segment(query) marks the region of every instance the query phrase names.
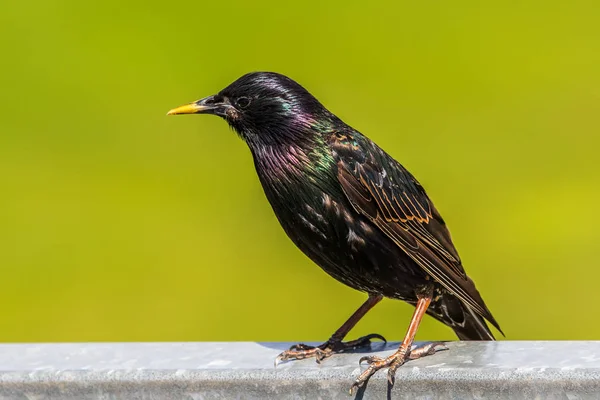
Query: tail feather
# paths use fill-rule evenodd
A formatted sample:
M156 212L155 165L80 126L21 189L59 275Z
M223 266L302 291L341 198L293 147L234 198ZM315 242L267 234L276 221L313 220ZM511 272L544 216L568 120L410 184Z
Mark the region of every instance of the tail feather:
M483 317L475 312L467 305L461 302L458 298L447 292L442 292L441 295L435 296L427 312L427 313L446 325L453 329L460 340L495 340L495 338ZM492 318L491 323L504 335L496 321Z
M485 321L482 317L474 313L468 306L464 306L465 316L464 323L460 325L456 324L451 327L454 331L460 340L495 340L495 338Z

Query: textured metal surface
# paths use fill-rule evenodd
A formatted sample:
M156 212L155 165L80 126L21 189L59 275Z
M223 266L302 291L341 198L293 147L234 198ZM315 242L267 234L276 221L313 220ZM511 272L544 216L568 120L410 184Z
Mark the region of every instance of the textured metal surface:
M358 360L364 353L353 353L333 356L320 365L311 360L289 362L274 368L273 361L277 354L291 344L235 342L231 343L101 343L0 345L0 399L252 399L349 399L348 389L359 372ZM386 373L380 372L372 378L366 390L357 394L355 398L374 399L396 398L420 399L600 399L600 342L505 342L450 342L448 351L408 363L398 370L395 387L388 392ZM376 343L368 353L390 354L398 344L391 343L386 346Z

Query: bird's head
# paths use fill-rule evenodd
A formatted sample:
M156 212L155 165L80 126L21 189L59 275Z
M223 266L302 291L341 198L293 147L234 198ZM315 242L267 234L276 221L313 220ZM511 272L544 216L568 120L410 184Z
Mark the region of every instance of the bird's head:
M255 72L244 75L218 93L169 111L167 115L188 114L212 114L224 118L237 133L251 145L256 144L267 144L297 140L308 134L307 130L321 129L330 122L333 117L307 90L291 79L281 74L269 72Z

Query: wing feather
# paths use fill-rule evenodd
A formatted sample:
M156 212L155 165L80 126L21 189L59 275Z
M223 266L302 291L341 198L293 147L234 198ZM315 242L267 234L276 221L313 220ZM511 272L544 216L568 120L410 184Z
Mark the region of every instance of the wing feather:
M409 172L377 146L362 137L353 136L352 145L334 140L331 144L338 169L338 178L342 188L350 202L357 211L367 217L435 280L475 312L488 320L499 329L498 325L489 311L471 279L466 275L460 259L444 222L421 186ZM343 139L347 141L349 134L345 133Z

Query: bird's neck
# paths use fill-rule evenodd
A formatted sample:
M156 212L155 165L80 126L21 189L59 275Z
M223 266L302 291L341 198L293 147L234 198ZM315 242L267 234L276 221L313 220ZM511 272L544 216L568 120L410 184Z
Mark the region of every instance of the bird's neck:
M251 146L251 150L254 158L257 171L260 176L271 181L289 181L318 174L320 170L327 169L333 161L331 155L322 138L314 137L313 138L286 142L279 142L267 144L262 144L258 146Z
M329 193L332 186L332 181L335 177L335 164L328 147L308 148L295 144L287 146L273 145L253 149L252 152L257 173L267 198L280 221L286 220L282 216L297 209L325 193Z
M329 167L333 160L327 144L327 138L335 129L335 122L328 118L316 118L306 114L297 114L292 121L287 121L284 126L278 126L275 132L261 132L250 135L246 140L253 154L256 166L259 174L263 173L276 178L292 177L298 175L315 174Z

